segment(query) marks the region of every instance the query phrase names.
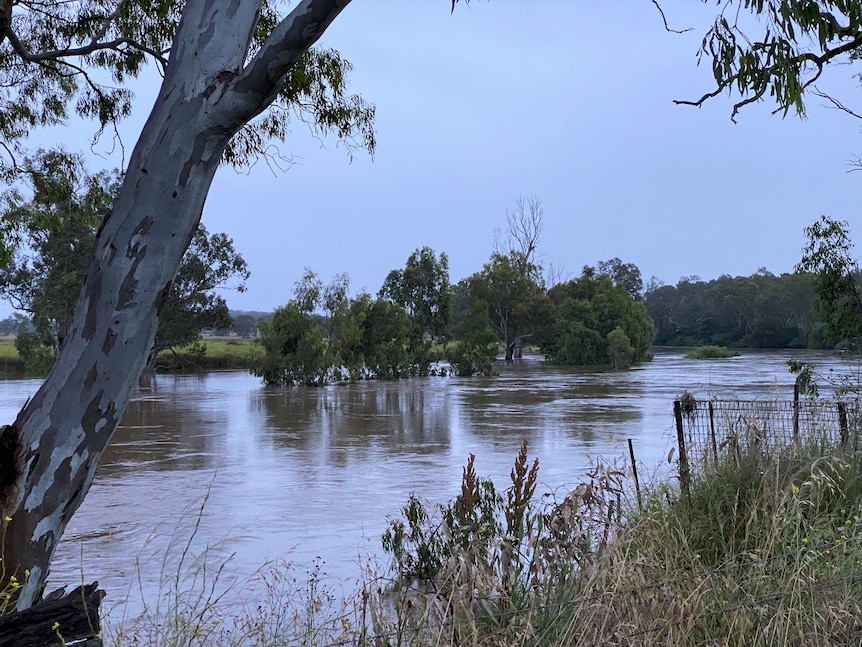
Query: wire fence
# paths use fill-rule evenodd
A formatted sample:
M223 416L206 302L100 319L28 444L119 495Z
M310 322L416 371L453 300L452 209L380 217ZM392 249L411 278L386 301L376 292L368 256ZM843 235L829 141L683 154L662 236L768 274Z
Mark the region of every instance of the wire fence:
M698 401L689 395L674 402L674 415L676 424L680 477L683 488L687 487L691 469L702 467L710 462L717 463L723 458L738 460L748 451L755 449L762 453L778 452L794 445L813 447L837 446L854 451L862 448L862 411L858 400L846 401L809 398L770 401L720 400Z

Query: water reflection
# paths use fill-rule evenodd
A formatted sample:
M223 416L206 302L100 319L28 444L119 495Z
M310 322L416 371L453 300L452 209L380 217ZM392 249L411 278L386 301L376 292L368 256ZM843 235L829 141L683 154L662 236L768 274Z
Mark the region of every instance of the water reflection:
M450 429L449 395L446 380L439 378L424 380L411 380L400 382L365 382L353 385L306 389L279 390L263 389L251 395L251 408L264 415L266 435L274 448L315 452L324 465L345 466L349 460L362 461L379 452L402 454L406 452L417 455L446 451L449 445Z

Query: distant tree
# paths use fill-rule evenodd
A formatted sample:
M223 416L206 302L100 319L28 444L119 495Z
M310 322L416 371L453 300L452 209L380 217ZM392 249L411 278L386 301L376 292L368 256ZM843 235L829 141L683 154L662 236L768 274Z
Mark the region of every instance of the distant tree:
M323 288L323 283L314 270L306 266L304 270L302 278L297 281L294 285L294 302L300 309L304 313L311 314L315 312L320 304Z
M615 285L620 285L624 286L631 297L638 300L643 298L643 282L640 270L634 263L624 263L616 257L607 261L600 261L597 265L598 274L609 276Z
M334 276L330 283L323 288L322 303L323 310L326 318L326 336L328 342L332 342L336 335L341 317L349 306L349 293L350 279L348 273L339 273Z
M377 379L397 379L411 375L411 359L408 349L408 341L410 337L411 323L408 313L403 307L382 298L372 301L366 311L363 323L363 353L365 364L371 376Z
M243 338L248 338L252 336L257 329L257 321L253 316L244 314L233 317L232 330L239 336Z
M514 252L520 255L526 263L538 264L537 260L539 244L544 227L544 212L541 201L537 196L530 194L526 196L520 194L516 199L515 209L506 212L506 230L504 235L498 230L495 234L494 251L499 254L504 255Z
M548 360L554 363L584 365L609 364L619 369L650 358L649 351L655 337L655 328L643 302L633 298L623 283L615 284L609 275L597 273L593 267L584 267L581 277L555 287L549 291L549 297L556 305L556 316L553 324L543 337L542 348Z
M17 188L4 194L3 221L9 237L18 243L10 248L8 262L0 271L0 293L15 307L31 314L35 325L35 337L20 340L28 347L23 351L40 357L45 353L35 351L38 343L50 347L54 357L63 349L99 227L114 198L120 178L117 174L87 174L80 157L54 149L26 162L26 177L33 196L26 200ZM218 288L232 287L242 292L249 274L246 262L235 250L231 239L222 233L211 235L202 225L197 228L176 276L161 306L161 317L155 340L148 357L147 367L152 369L158 352L196 341L202 328L228 328L231 320L224 299L213 291Z
M515 252L504 255L495 252L480 272L468 278L472 301L484 301L487 305L488 321L505 350L505 360L509 361L518 356L525 341L538 336L550 323L553 307L545 292L539 267L529 262L522 254Z
M259 341L264 350L264 357L252 367L252 372L263 379L266 384L291 386L302 385L314 386L323 384L326 379L325 347L320 329L315 325L313 317L295 301L291 301L286 305L276 309L270 321L259 321L260 336Z
M499 345L497 336L489 324L488 313L488 304L482 300L476 300L471 305L454 328L453 333L457 341L448 348L447 353L448 358L455 374L462 377L477 375L491 375L493 370L493 363L499 349Z
M830 335L844 340L854 351L862 351L862 275L857 260L852 257L853 244L850 238L848 222L831 219L824 215L805 230L807 240L797 270L813 273L818 309Z
M17 335L24 333L33 333L34 327L31 318L16 312L5 318L0 321L0 335L6 336Z
M410 255L403 270L393 270L388 274L379 293L380 298L384 298L404 308L410 320L409 343L408 349L415 372L421 375L427 374L430 360L429 353L432 343L448 334L452 311L452 299L447 256L443 252L438 257L432 249L424 246Z
M32 196L27 200L18 186L6 192L2 199L3 220L8 256L7 262L0 269L0 293L14 308L28 313L32 318L38 338L53 349L54 357L63 348L102 216L109 210L118 188L119 175L104 173L90 175L85 171L82 158L59 150L39 151L38 156L24 161L21 178L26 188L30 189Z
M198 341L202 329L229 329L233 324L225 299L216 293L216 289L234 289L240 292L245 291L245 282L250 276L246 261L235 250L232 239L222 233L210 235L203 225L199 225L185 254L162 309L162 314L153 347L148 360L148 367L152 370L159 352Z

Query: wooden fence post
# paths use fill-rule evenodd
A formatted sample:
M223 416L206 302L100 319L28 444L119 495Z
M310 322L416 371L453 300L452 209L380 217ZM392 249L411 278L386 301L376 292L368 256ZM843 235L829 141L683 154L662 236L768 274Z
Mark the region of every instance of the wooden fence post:
M688 461L683 427L682 404L678 399L674 403L674 415L676 423L678 441L679 461L679 474L681 489L685 496L690 499L690 470Z
M845 403L838 401L837 406L839 420L840 440L842 449L847 449L849 444L849 433L846 407Z
M794 383L793 410L793 439L794 443L797 443L799 434L799 387L798 383Z
M709 416L710 426L710 434L713 454L714 460L714 465L718 465L717 445L715 432L714 419L714 409L712 400L708 405Z
M632 439L628 438L628 446L632 464L632 468L636 491L639 511L642 511L642 500L638 474Z

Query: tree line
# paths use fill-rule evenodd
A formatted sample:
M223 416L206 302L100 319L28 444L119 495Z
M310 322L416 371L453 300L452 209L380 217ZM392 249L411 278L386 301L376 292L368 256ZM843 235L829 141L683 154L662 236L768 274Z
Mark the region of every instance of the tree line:
M340 273L326 286L310 267L295 285L293 298L258 326L265 356L252 370L268 384L313 385L367 378L394 379L450 370L458 376L490 375L500 350L508 361L522 356L525 345L539 347L549 361L560 364L607 365L620 369L648 359L655 331L641 296L642 282L638 268L615 258L584 269L580 277L551 285L537 256L544 215L540 200L534 196L518 198L515 209L507 215L506 237L498 236L494 250L482 269L452 285L449 278L448 257L427 247L414 250L403 267L390 272L376 296L366 293L349 296L349 276Z
M349 294L349 275L340 273L326 286L310 267L295 287L294 298L265 320L243 315L233 320L217 287L244 290L249 268L226 234L210 234L201 224L196 230L164 302L157 332L146 363L151 370L160 351L197 343L202 329L248 336L256 330L265 355L252 369L269 384L319 384L368 378L393 379L441 371L440 362L457 375L490 374L500 351L508 361L520 357L526 345L539 349L552 363L623 368L650 358L651 345L716 346L763 348L835 348L848 338L833 328L818 307L818 288L829 259L816 243L842 251L836 231L847 237L846 229L827 219L807 229L810 251L796 272L775 276L764 268L749 277L722 276L710 281L685 276L673 287L651 278L645 290L639 267L615 258L582 268L581 276L563 281L541 263L539 252L544 213L538 197L521 195L506 216L506 229L496 234L491 255L479 271L451 285L447 257L424 246L411 254L404 267L390 272L377 294ZM87 174L80 156L52 149L25 161L21 176L30 190L26 198L18 186L3 194L3 233L7 242L0 272L0 295L29 317L18 315L0 323L16 333L16 347L29 372L46 373L64 346L97 234L123 176L118 173Z

